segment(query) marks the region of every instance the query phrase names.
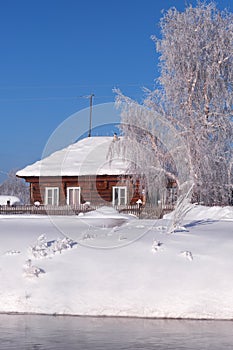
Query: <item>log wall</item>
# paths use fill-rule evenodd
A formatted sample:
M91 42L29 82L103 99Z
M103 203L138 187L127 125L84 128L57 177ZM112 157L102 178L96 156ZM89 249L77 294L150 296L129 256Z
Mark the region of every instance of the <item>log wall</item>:
M138 185L133 184L130 177L121 177L110 175L104 175L100 176L83 176L77 177L73 176L61 177L29 177L24 180L30 183L30 197L31 205L37 201L44 205L45 199L45 187L59 187L59 205L65 205L67 202L67 187L81 187L81 203L88 202L92 203L93 205L97 205L105 202L110 203L112 202L112 186L127 186L128 203L135 203L140 196L139 194Z

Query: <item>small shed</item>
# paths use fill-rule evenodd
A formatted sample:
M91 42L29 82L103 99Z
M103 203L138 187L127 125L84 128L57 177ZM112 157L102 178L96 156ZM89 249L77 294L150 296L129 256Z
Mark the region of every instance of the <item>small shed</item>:
M13 206L20 205L21 203L20 199L18 197L10 195L0 195L0 206Z

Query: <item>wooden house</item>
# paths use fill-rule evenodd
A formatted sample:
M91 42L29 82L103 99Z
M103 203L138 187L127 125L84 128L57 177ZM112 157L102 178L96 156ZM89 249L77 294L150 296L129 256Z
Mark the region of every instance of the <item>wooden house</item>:
M130 164L122 158L116 156L110 157L109 150L114 142L121 142L121 140L111 137L104 137L89 137L81 140L61 150L55 152L43 159L18 171L16 175L30 183L30 200L32 205L36 202L41 204L54 206L63 205L77 205L89 202L92 206L102 204L125 205L135 203L140 197L138 186L133 183L130 175L127 175L127 170Z

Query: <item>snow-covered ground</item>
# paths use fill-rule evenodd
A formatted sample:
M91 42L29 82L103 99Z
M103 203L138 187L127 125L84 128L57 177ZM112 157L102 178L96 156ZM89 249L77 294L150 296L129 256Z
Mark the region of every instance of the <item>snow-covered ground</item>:
M154 317L223 319L233 319L233 207L217 208L194 207L187 215L183 230L167 235L166 228L169 224L169 216L161 220L128 220L120 227L105 227L89 226L85 219L76 216L64 217L28 216L0 216L0 312L15 312L61 314Z

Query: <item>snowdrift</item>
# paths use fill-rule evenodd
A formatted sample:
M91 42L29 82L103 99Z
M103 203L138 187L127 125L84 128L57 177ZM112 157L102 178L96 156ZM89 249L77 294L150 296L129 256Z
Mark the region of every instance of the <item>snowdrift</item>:
M186 220L198 220L202 219L223 220L233 220L233 206L223 207L216 206L212 207L207 207L198 205L194 205L192 209L186 214L185 219ZM164 218L169 218L169 220L172 216L172 213L171 213L164 215Z
M128 221L128 220L137 219L137 217L133 215L121 214L120 215L118 211L111 207L104 206L96 210L85 213L79 213L78 218L88 225L90 226L99 227L105 228L110 227L120 226Z

